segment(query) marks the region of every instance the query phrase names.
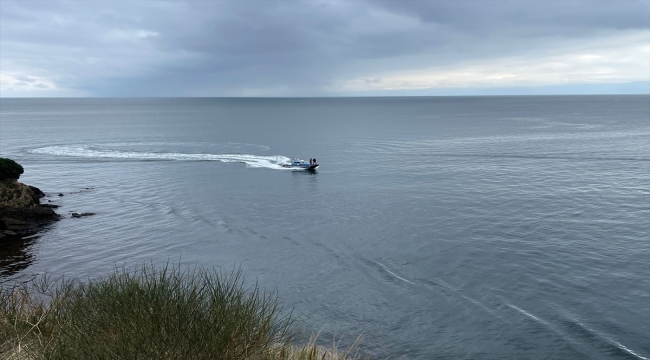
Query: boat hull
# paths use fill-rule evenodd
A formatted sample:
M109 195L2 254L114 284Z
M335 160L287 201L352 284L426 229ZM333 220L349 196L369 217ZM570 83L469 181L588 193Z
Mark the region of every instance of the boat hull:
M319 166L320 165L308 165L306 166L302 165L298 165L284 164L286 165L281 165L285 168L300 169L305 170L312 171L316 170Z

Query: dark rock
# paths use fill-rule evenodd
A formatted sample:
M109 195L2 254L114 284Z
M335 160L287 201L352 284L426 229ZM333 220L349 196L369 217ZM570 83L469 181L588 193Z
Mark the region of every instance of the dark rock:
M29 185L28 186L34 193L39 199L45 196L45 195L39 188Z
M11 231L15 233L9 236L22 236L34 233L38 231L40 227L50 224L52 222L59 220L60 216L53 211L54 206L49 204L45 206L40 204L40 198L44 194L40 189L17 182L2 182L0 189L0 230L5 231Z
M78 214L80 213L73 212L71 215L71 217L76 218L80 218L82 217L95 215L95 213L89 212Z
M40 204L40 198L45 195L40 189L20 183L16 181L0 181L0 231L7 236L3 236L3 244L10 239L19 239L25 236L35 234L43 227L59 220L60 216L52 210L58 206L50 204Z
M58 196L60 197L65 196L61 193L59 193Z
M0 220L4 223L7 230L11 230L26 234L38 229L38 228L60 219L59 215L55 213L53 209L48 207L18 208L14 207L0 206Z

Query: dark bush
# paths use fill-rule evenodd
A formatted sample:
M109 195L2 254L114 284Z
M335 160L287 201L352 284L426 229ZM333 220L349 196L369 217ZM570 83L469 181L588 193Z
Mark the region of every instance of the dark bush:
M20 175L23 174L24 170L22 166L13 160L6 158L0 158L0 180L11 179L19 179Z

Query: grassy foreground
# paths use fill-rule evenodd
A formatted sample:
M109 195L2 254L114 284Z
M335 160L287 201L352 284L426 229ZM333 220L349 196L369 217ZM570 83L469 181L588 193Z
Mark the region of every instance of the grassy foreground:
M261 292L257 286L245 288L240 272L226 273L205 269L184 270L175 265L159 269L147 265L128 270L120 268L105 278L83 281L42 277L31 282L0 290L0 359L250 359L255 360L298 359L303 360L358 359L357 349L360 339L347 349L340 351L334 343L330 349L317 346L312 336L306 344L296 345L300 339L293 318L283 313L281 303L274 292Z

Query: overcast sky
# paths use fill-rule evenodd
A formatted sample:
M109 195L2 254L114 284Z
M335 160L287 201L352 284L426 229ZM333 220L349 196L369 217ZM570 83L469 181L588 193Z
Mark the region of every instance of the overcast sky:
M449 94L650 92L650 0L471 0L383 1L379 0L307 1L60 1L0 0L0 96L344 96L367 95L442 95Z

